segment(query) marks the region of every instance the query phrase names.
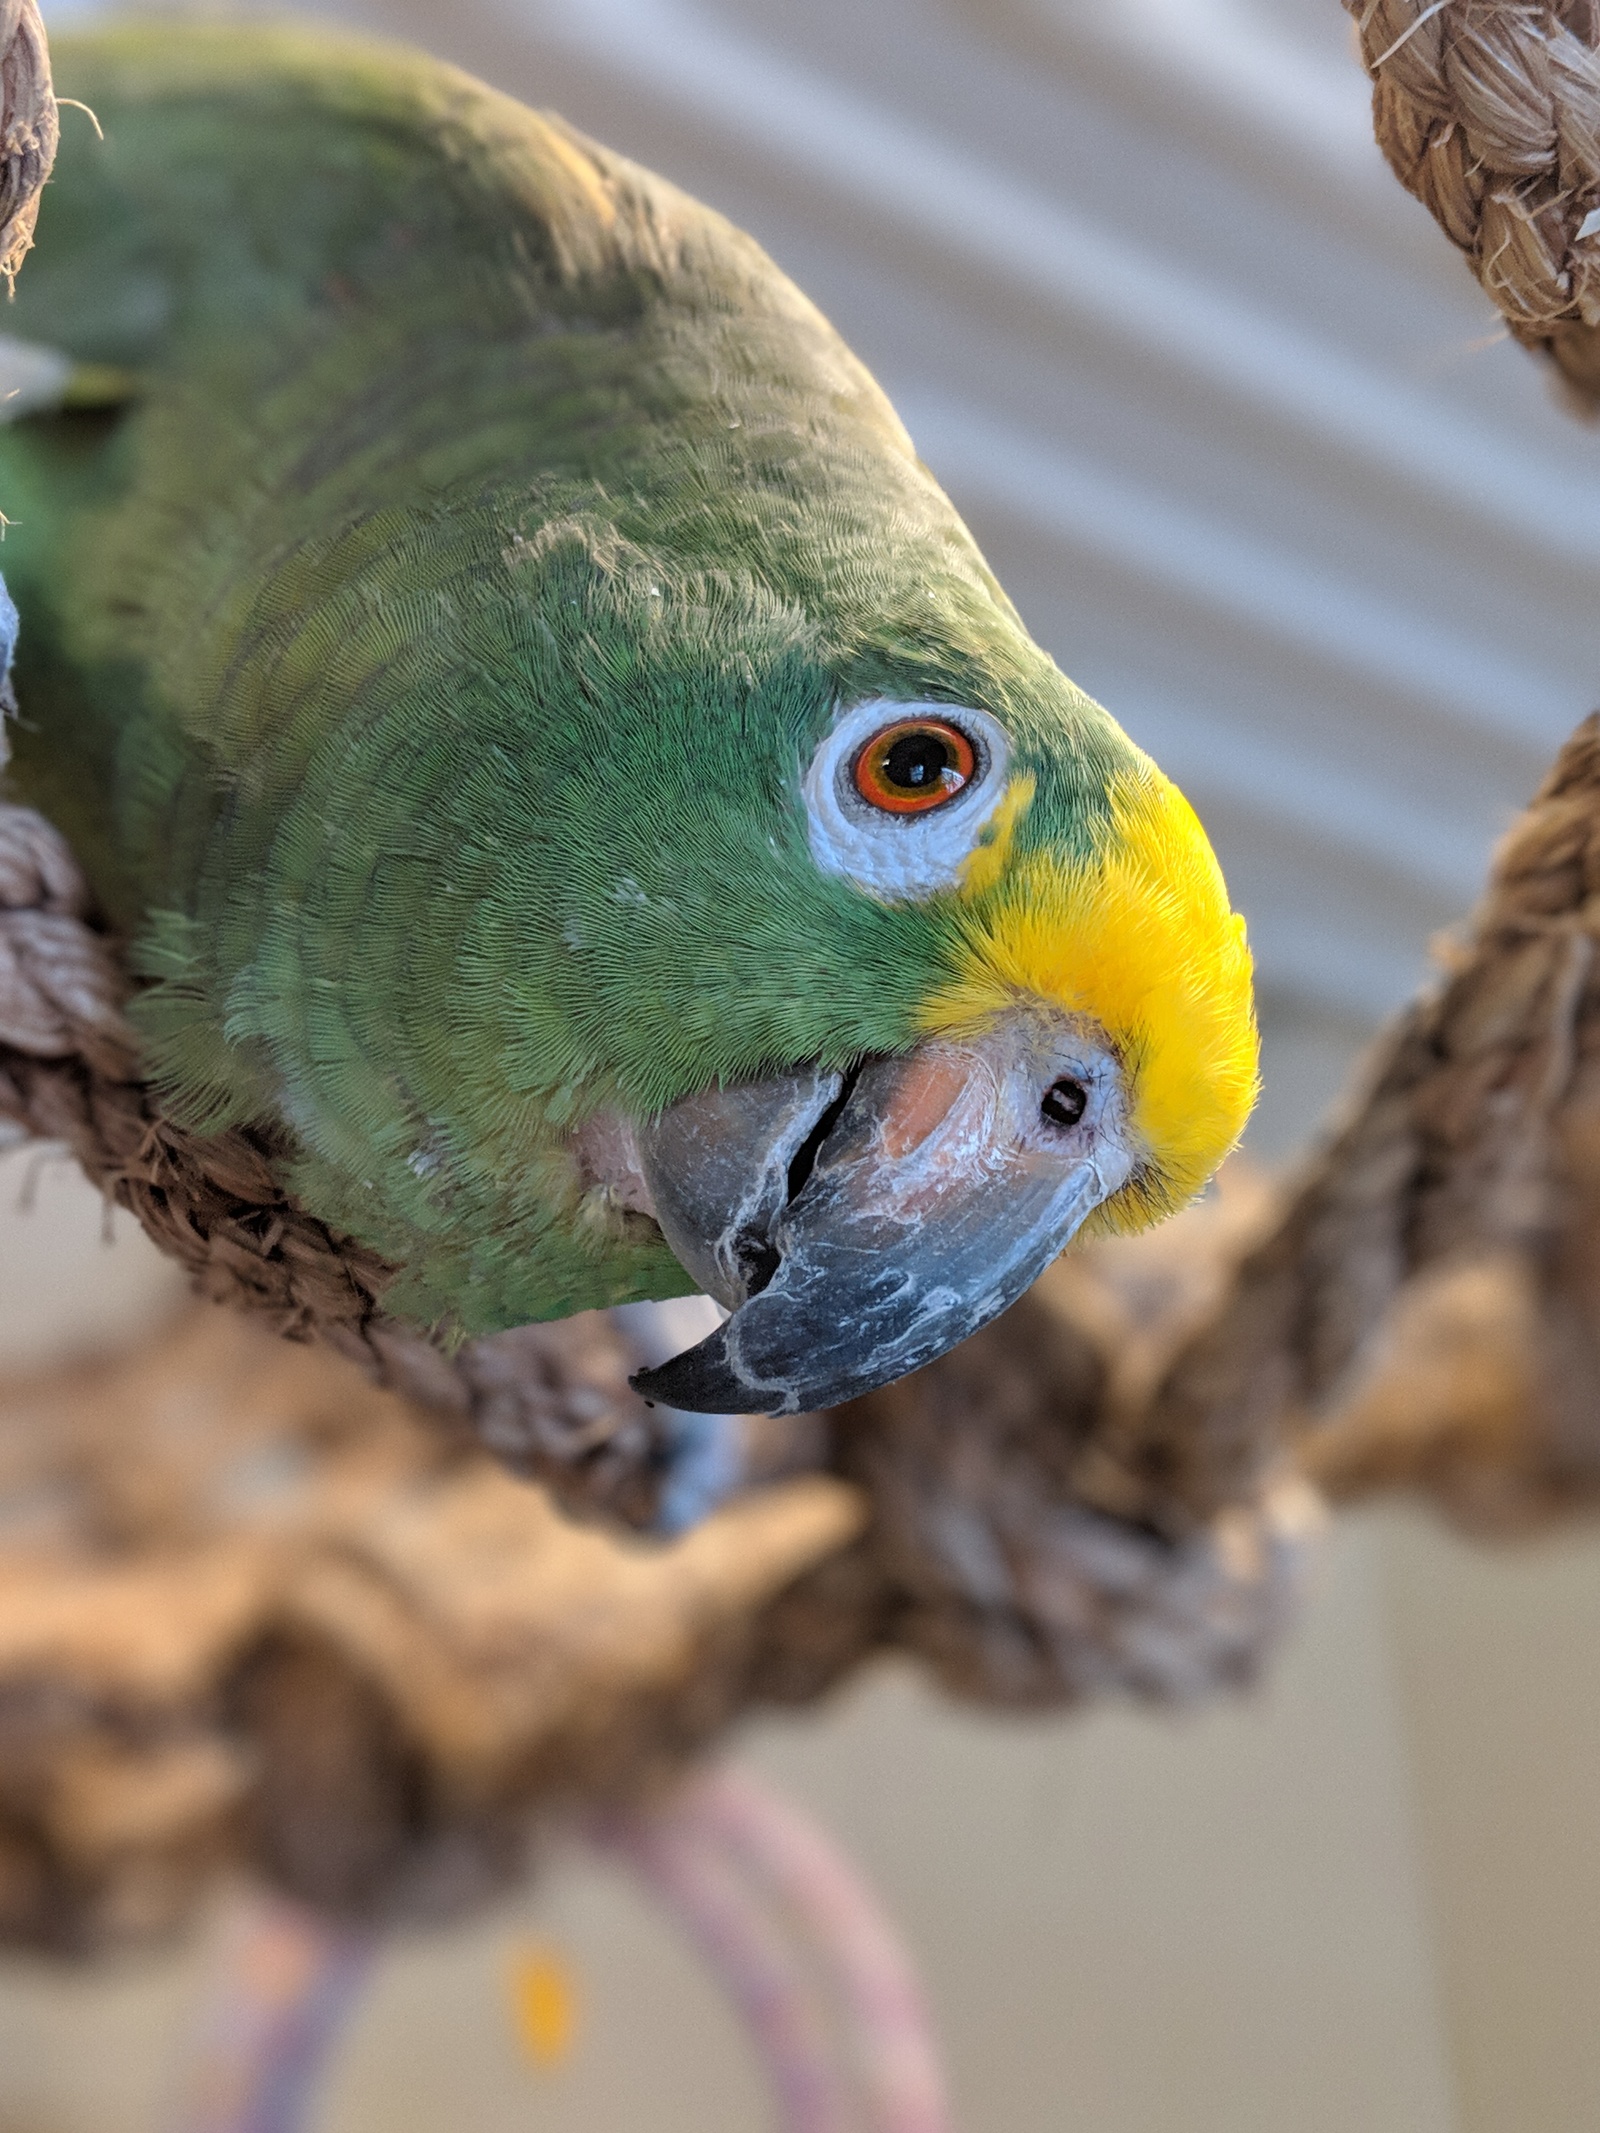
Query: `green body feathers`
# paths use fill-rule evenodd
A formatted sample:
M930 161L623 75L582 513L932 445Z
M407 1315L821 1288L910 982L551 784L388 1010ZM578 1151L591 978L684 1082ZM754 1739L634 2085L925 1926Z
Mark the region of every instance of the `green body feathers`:
M56 76L101 119L64 148L7 330L133 378L126 407L29 419L0 434L0 505L12 522L0 561L23 616L11 788L67 831L147 985L134 1009L169 1109L193 1127L269 1121L293 1137L292 1190L402 1268L390 1307L474 1332L690 1285L653 1226L589 1191L570 1136L597 1107L642 1114L718 1079L908 1047L963 970L972 928L960 897L881 902L811 860L799 773L840 704L875 696L980 704L1004 721L1033 798L1014 829L1017 848L1085 862L1106 834L1108 787L1144 759L1029 640L872 379L751 241L659 180L433 62L313 35L163 27L63 42Z

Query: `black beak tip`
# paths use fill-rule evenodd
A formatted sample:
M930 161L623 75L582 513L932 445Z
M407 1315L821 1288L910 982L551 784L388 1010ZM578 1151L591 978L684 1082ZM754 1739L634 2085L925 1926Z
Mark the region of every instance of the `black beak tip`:
M633 1373L628 1382L646 1400L685 1412L718 1414L773 1413L782 1411L782 1394L751 1386L734 1372L727 1357L725 1327L720 1327L700 1343L653 1368Z

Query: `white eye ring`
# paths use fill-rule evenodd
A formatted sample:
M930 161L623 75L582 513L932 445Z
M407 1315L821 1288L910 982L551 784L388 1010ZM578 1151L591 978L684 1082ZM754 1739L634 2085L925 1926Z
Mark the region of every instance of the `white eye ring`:
M963 868L1005 793L1009 743L1005 730L991 714L972 708L936 702L871 699L843 712L818 747L802 781L811 853L821 871L848 879L882 901L914 900L958 886ZM965 785L942 805L920 814L893 814L872 805L857 788L854 767L864 746L887 726L921 717L956 726L972 745L977 764Z

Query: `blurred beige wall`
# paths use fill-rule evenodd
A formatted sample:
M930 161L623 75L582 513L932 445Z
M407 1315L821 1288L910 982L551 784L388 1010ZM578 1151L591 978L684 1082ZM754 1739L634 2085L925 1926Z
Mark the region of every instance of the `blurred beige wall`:
M180 1273L148 1244L132 1218L102 1203L63 1150L30 1146L0 1152L0 1369L15 1373L44 1365L64 1353L114 1347L179 1302L186 1290Z

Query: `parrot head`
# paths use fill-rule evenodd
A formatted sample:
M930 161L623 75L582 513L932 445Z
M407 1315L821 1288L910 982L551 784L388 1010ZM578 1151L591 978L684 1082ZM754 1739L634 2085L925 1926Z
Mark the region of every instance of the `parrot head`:
M1189 1202L1239 1136L1255 1094L1257 1050L1246 939L1199 821L1176 787L1032 643L986 572L930 555L893 596L879 571L845 629L846 596L780 607L754 581L674 574L660 554L629 554L614 536L584 543L577 591L544 609L567 635L561 668L593 674L561 901L557 983L576 1056L603 1060L608 1096L588 1107L571 1138L590 1222L654 1225L690 1280L732 1314L715 1333L634 1382L667 1407L716 1413L795 1412L837 1404L929 1362L1011 1304L1078 1231L1140 1228Z

